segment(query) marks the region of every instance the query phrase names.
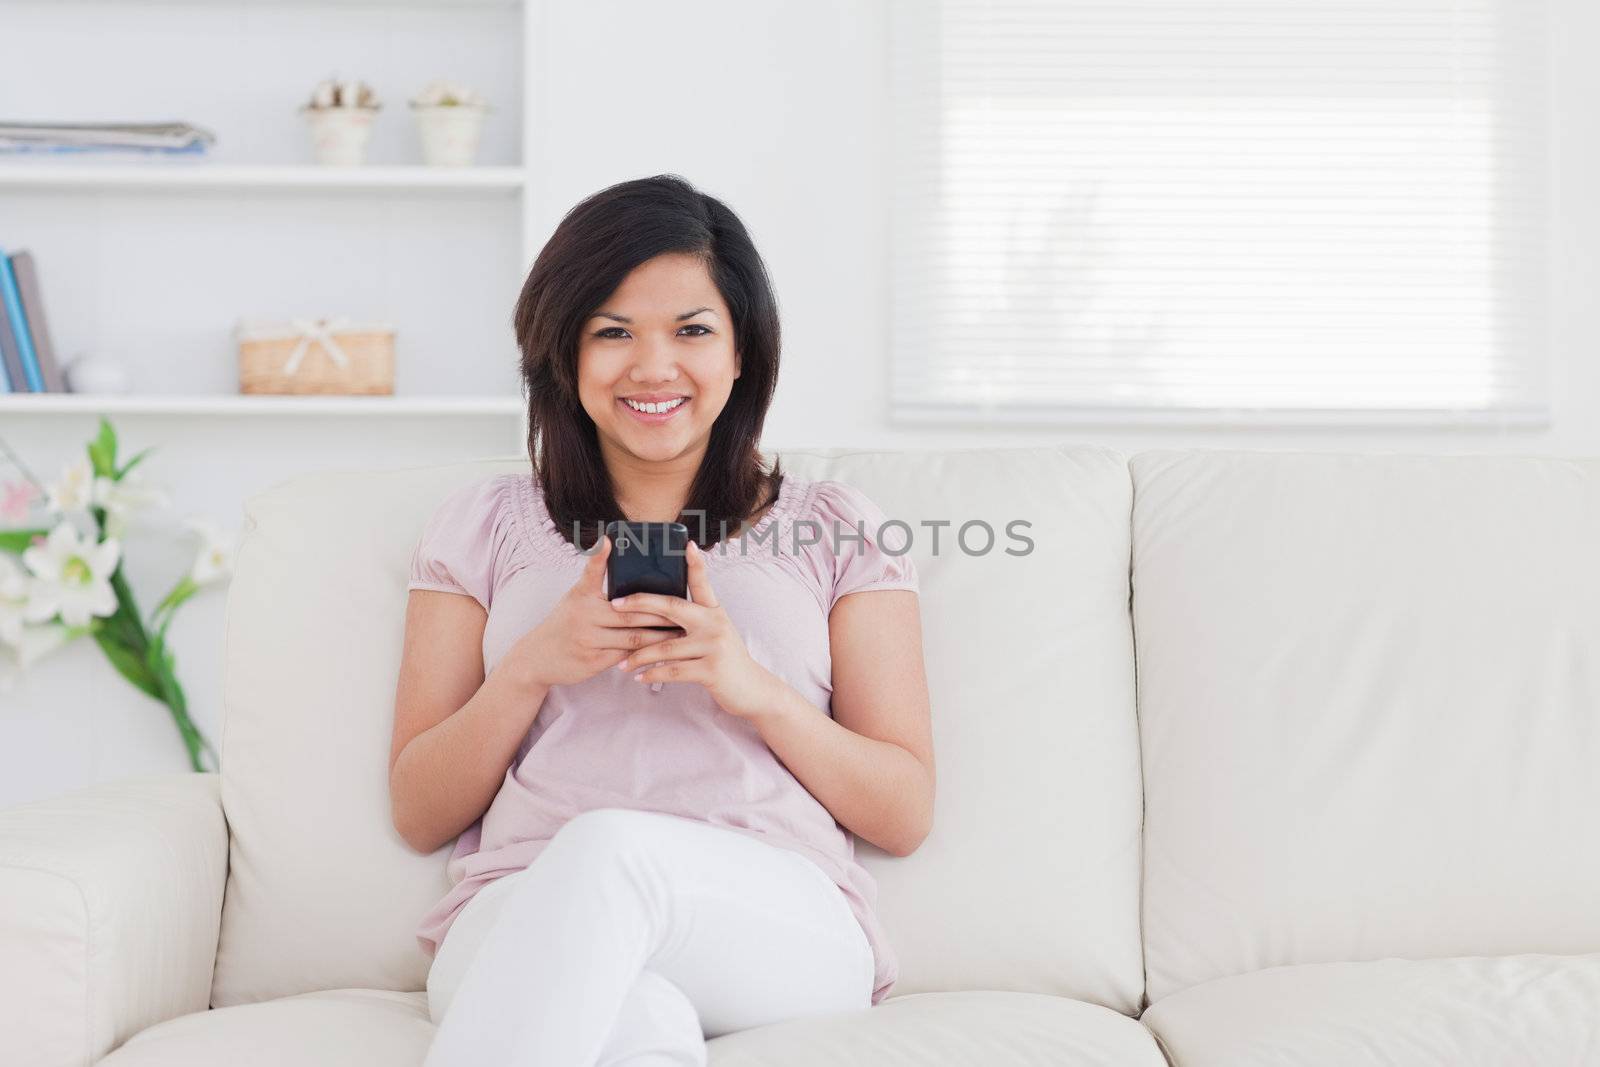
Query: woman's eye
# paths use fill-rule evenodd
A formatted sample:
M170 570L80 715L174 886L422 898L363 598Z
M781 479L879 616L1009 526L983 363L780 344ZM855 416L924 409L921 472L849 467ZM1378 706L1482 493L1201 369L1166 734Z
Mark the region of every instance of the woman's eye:
M620 327L608 327L595 332L594 337L610 339L627 332ZM702 324L688 324L684 329L692 329L702 331L699 333L692 334L688 336L703 336L714 332Z

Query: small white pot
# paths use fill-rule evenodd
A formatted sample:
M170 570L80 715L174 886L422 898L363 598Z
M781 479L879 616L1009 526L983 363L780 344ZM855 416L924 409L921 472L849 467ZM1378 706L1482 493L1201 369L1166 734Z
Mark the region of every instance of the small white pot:
M81 353L65 366L63 371L68 392L84 394L125 395L131 393L131 380L128 370L122 363L107 357Z
M412 107L416 116L424 161L427 165L448 166L472 166L477 153L484 121L489 109L485 106L450 105L444 106Z
M363 164L378 110L374 108L319 108L301 107L301 111L310 125L315 160L319 165L352 166Z

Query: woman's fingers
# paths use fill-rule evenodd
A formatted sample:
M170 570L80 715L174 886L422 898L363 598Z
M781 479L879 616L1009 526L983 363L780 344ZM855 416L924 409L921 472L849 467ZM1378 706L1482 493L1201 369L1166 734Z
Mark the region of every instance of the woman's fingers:
M667 624L689 628L688 624L708 609L682 598L650 593L636 593L625 597L613 599L611 603L613 609L622 612L648 612L667 617Z
M676 660L690 660L704 656L708 650L706 643L687 638L681 638L667 642L655 643L655 647L645 647L630 655L620 665L622 670L629 670L655 663Z
M609 538L602 534L586 564L577 584L584 594L599 599L605 599L606 589L607 560L609 555Z
M597 614L597 624L604 627L623 628L663 626L675 627L679 624L664 616L648 612L628 612L607 608L608 614Z
M639 627L621 629L611 628L601 631L600 638L601 643L594 647L616 650L627 651L637 650L682 636L683 631L678 629L660 630Z
M719 603L711 586L704 556L697 543L690 541L686 550L687 564L687 583L693 603L706 607L716 608Z

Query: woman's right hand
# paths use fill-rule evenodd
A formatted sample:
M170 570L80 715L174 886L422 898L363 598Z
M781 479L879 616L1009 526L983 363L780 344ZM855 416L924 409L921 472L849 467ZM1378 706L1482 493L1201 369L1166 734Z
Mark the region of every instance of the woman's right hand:
M523 635L507 657L521 664L535 683L547 686L577 684L621 662L631 651L682 635L670 619L654 613L616 611L607 599L605 585L610 539L603 535L577 580L541 623ZM667 630L647 629L653 626L674 627Z

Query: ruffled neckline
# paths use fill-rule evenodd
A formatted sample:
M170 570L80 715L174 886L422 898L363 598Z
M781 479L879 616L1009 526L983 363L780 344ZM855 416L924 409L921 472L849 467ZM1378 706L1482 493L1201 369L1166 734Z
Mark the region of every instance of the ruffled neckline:
M537 552L547 557L577 559L586 557L583 552L564 537L546 508L542 493L538 490L533 472L529 470L506 476L513 479L518 506L517 513L523 528L524 540ZM770 526L781 519L790 520L803 511L815 492L818 481L799 481L794 474L786 473L780 484L777 498L762 519L740 536L721 542L704 555L709 560L725 559L730 560L761 558L762 553L729 550L726 546L736 546L743 540L764 536Z

